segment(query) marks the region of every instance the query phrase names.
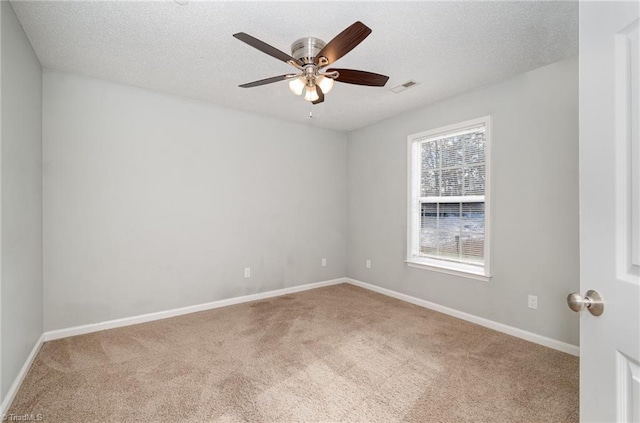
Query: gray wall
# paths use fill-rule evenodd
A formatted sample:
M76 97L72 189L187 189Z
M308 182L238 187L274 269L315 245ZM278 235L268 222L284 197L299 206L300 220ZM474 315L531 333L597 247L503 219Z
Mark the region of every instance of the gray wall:
M480 89L379 123L349 134L348 153L348 170L349 188L348 276L363 281L572 344L578 344L578 316L566 307L565 298L569 292L579 289L578 162L578 76L577 57L532 71L491 87ZM492 115L492 177L491 246L492 280L485 282L409 267L405 264L407 228L407 135L486 115ZM527 307L527 294L538 295L538 311ZM372 259L372 269L365 269L365 259Z
M14 380L43 331L42 299L42 103L41 66L9 3L1 0L1 98L2 106L0 138L1 148L1 259L2 263L1 272L1 395L3 399Z
M59 329L342 277L346 274L347 134L289 123L108 82L44 70L44 94L44 302L45 330ZM252 267L252 278L243 278L243 267ZM320 267L323 256L328 259L328 267Z

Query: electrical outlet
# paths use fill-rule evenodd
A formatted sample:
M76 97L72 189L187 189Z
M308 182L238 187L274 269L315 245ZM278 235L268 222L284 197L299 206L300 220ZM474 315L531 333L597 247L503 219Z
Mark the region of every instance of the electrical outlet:
M321 266L324 267L328 266L327 265L327 260L326 258L322 258L321 262Z
M248 267L244 269L244 276L245 278L249 278L251 275L251 268Z
M538 297L533 295L529 295L528 298L528 307L533 309L537 309L538 307Z
M367 266L365 267L370 269L371 267L371 260L367 259L365 265Z

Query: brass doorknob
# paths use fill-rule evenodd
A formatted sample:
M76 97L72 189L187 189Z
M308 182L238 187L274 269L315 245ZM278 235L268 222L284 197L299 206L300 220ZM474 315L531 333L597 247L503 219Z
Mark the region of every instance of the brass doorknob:
M576 312L580 312L586 309L594 316L600 316L604 310L604 303L602 298L598 292L594 290L588 290L585 296L583 296L576 292L569 294L567 298L567 303L570 309Z

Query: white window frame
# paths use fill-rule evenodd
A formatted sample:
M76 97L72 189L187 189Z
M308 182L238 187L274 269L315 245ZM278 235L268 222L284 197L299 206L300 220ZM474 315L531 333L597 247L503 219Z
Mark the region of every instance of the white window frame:
M491 181L491 142L492 136L490 115L466 121L407 136L407 193L407 257L406 262L408 266L460 276L483 281L489 281L491 276L490 269L490 237ZM441 259L418 256L420 229L421 225L419 208L421 203L420 198L420 166L421 156L418 149L419 143L427 138L439 138L480 125L484 125L486 137L485 146L485 179L484 208L485 212L484 255L484 266L479 266L463 263L454 262Z

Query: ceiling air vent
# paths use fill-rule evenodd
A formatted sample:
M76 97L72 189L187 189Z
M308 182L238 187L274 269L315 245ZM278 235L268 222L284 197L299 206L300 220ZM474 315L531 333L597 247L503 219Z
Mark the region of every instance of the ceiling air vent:
M409 81L390 89L390 91L395 93L399 93L406 90L407 89L419 84L419 83L414 80L409 80Z

